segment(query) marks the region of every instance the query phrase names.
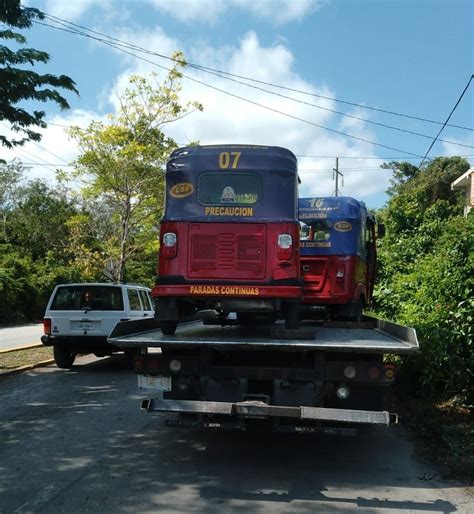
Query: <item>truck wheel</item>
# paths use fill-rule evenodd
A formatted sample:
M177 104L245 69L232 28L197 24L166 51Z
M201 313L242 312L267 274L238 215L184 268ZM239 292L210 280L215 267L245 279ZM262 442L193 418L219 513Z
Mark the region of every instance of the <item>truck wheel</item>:
M256 316L254 313L242 312L238 312L237 315L238 324L246 326L255 325L256 321Z
M55 345L53 349L53 354L56 365L60 368L64 369L68 369L72 367L75 360L75 355L71 353L69 349L67 348Z
M289 303L286 308L285 323L285 327L288 329L297 329L299 324L299 303Z
M164 320L160 321L160 327L163 334L168 335L174 335L175 331L177 327L177 321L175 320Z

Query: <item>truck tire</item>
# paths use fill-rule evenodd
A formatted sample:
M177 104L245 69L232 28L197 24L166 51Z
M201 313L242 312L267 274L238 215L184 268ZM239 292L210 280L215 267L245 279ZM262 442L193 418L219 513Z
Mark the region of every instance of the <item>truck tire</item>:
M238 322L240 325L249 326L255 325L256 321L256 316L254 313L242 312L238 312L237 314L237 318Z
M287 305L285 316L285 325L286 329L297 329L299 325L299 304L295 302L292 302Z
M56 365L60 368L64 369L68 369L72 367L74 363L75 359L75 355L71 353L69 349L65 347L61 346L55 345L53 349L53 354Z
M174 335L175 331L177 327L177 321L175 320L161 320L160 322L160 326L161 330L164 335Z

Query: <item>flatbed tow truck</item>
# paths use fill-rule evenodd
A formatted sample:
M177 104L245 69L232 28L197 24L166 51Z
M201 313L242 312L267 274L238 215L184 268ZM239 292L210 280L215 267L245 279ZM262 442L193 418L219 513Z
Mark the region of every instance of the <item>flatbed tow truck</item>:
M134 366L140 389L149 393L150 397L142 401L141 408L149 412L169 413L165 424L170 426L244 430L250 428L288 432L306 432L349 433L364 425L389 425L398 421L397 415L384 410L383 399L384 391L395 382L396 365L385 357L392 355L409 355L418 351L418 340L414 329L366 316L362 322L304 321L299 329L290 330L279 324L270 325L241 326L236 319L218 320L191 321L180 324L174 336L165 336L158 327L158 322L152 319L119 323L109 337L109 342L128 351L135 351Z

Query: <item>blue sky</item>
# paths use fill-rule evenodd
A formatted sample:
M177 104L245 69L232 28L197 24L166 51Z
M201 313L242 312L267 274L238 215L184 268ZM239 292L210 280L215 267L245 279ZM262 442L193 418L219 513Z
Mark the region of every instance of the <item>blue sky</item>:
M469 0L384 0L374 1L338 0L144 0L140 1L92 0L29 0L27 4L59 17L166 55L181 49L189 61L260 80L336 99L444 122L474 69L474 3ZM287 147L297 154L315 156L299 158L302 195L329 196L334 188L331 170L336 156L340 157L340 169L345 175L343 194L366 200L370 207L380 207L384 202L390 172L376 169L384 157L404 158L404 154L340 135L258 107L184 79L183 98L202 101L204 110L170 126L168 132L181 144L198 138L202 144L221 143L273 144ZM157 68L94 41L46 27L36 25L25 33L31 46L50 52L51 62L40 71L67 74L76 81L81 96L67 94L72 110L60 113L51 105L46 105L49 120L56 124L85 126L93 119L100 119L118 107L114 91L122 91L130 73L147 73ZM344 117L188 69L189 75L212 85L286 113L364 139L423 156L431 140ZM30 144L19 150L16 155L25 161L43 163L31 167L30 176L52 178L55 168L44 164L71 162L78 153L62 127L52 126L45 131L41 146ZM370 120L434 136L441 126L388 115L339 102L273 89L292 97ZM449 123L474 128L474 82ZM429 155L468 155L474 163L474 149L438 141ZM440 138L474 147L474 132L446 126ZM160 65L170 65L165 60L153 58ZM422 159L408 157L415 165ZM16 154L3 151L10 159Z

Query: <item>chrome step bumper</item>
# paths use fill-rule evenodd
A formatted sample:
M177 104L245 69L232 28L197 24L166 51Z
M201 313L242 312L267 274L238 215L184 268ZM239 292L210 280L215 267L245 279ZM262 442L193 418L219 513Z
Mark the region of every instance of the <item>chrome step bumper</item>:
M149 412L171 412L193 414L209 414L261 419L276 417L292 418L296 420L307 421L327 421L356 424L387 425L398 422L398 416L385 411L375 411L313 407L276 406L257 401L229 402L198 401L192 400L178 400L151 398L142 401L141 408Z

